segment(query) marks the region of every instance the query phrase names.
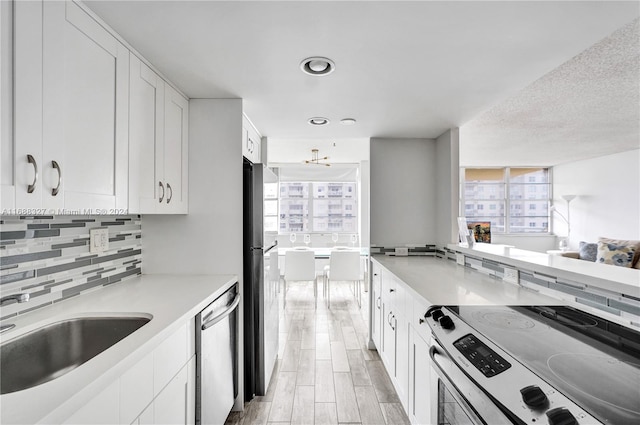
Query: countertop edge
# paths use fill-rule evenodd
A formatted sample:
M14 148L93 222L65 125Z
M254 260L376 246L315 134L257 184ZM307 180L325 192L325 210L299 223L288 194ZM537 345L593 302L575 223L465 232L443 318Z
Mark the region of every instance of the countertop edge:
M0 396L2 407L2 423L61 423L90 400L110 385L131 367L150 353L173 332L193 317L238 280L238 275L142 275L87 294L52 306L34 311L31 317L34 324L30 326L24 326L22 333L6 335L12 339L42 325L43 317L49 310L54 312L52 323L60 316L61 304L72 302L81 306L95 301L97 306L93 311L76 306L69 309L68 317L108 312L149 313L154 316L149 323L116 344L67 374L47 383L28 389ZM168 307L169 314L157 311L144 311L152 308L136 308L136 299L128 303L121 299L129 289L139 295L140 291L157 292L149 297L155 298L156 310L163 307L158 301L163 298L162 294L157 294L158 290L168 292L165 297L170 300L190 285L198 287L196 293L176 308ZM65 391L58 397L53 397L56 402L44 404L54 407L32 408L27 417L20 415L20 409L13 409L9 407L15 404L37 406L33 400L40 400L57 387L63 386L71 383L72 388ZM150 324L154 319L158 319L155 325L133 338L129 338ZM104 306L118 301L124 301L109 309ZM66 376L86 366L81 373L77 373L72 377ZM29 316L25 315L20 322L29 323Z
M489 247L477 246L471 248L449 243L448 249L468 255L484 258L522 269L552 275L556 277L572 280L579 279L580 282L602 289L634 296L640 298L640 270L621 268L616 266L591 263L580 260L547 254L493 245ZM508 255L488 251L488 249L500 249L500 248L508 250ZM559 263L556 265L542 264L531 259L536 258L542 261ZM611 278L612 273L618 275L617 280Z

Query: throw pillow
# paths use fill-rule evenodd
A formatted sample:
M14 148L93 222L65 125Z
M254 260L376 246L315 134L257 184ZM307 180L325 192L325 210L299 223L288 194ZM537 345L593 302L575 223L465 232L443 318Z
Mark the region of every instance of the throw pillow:
M632 263L631 267L638 269L640 269L640 240L622 240L600 237L599 236L598 240L607 243L611 243L616 245L635 246L635 254Z
M598 246L597 243L589 243L582 241L579 244L579 258L583 260L594 262L596 261L597 257Z
M623 267L631 267L635 253L635 246L621 245L617 245L600 241L598 242L597 257L597 263L610 264Z

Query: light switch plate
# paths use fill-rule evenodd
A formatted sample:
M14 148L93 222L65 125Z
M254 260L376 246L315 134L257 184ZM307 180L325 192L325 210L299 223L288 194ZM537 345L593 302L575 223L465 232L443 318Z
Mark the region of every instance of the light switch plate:
M89 230L90 236L90 253L97 253L107 251L109 247L109 230L105 227L100 228L93 228Z

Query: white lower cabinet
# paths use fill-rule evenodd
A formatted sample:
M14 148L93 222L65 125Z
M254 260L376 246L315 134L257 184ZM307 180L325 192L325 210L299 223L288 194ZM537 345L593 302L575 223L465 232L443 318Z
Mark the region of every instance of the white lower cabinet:
M180 371L159 394L154 400L153 404L154 418L154 423L161 424L187 424L188 392L188 368L186 364Z
M372 338L404 409L413 424L434 424L436 419L436 412L432 412L430 401L430 376L431 370L428 339L430 332L422 317L430 303L415 294L412 289L385 268L374 261L371 268L372 272L373 310ZM380 303L378 308L378 296L375 290L379 291Z
M381 342L382 324L382 319L383 313L382 309L381 286L381 268L375 263L371 265L372 278L373 312L372 316L371 337L376 347L380 347Z
M131 423L150 403L153 399L155 393L153 388L154 352L150 353L120 377L120 419L119 423L124 424Z
M153 405L150 405L148 408L143 411L141 415L132 422L132 424L139 425L151 425L155 424L154 420L154 416Z
M409 325L405 315L399 313L396 317L396 373L395 377L398 396L405 410L408 408L409 367Z
M90 425L97 424L103 424L107 425L119 423L119 395L120 391L119 380L109 386L86 404L63 423L66 424Z
M66 420L64 424L191 424L195 424L195 355L192 342L193 320L190 320L170 335L155 349L124 373L110 385Z
M412 424L431 424L436 423L437 418L436 412L431 409L431 402L430 385L431 371L429 349L429 344L410 325L409 364L409 383L408 406L407 413Z

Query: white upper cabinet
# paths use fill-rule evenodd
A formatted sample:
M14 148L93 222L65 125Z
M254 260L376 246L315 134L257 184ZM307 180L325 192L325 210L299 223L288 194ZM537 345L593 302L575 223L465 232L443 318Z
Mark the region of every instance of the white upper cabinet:
M163 151L164 177L166 185L166 205L168 213L187 213L188 209L188 101L169 85L165 83L164 138Z
M257 130L245 115L243 115L243 146L242 148L243 156L253 163L261 163L261 137Z
M13 50L13 3L8 1L0 1L0 204L3 210L12 210L15 205L15 194L13 154Z
M43 208L42 172L43 168L42 143L42 2L14 2L14 52L13 56L14 64L13 82L14 86L14 128L13 157L15 172L15 205L20 208ZM3 134L3 145L11 145L13 141L5 139Z
M15 134L16 206L60 210L106 209L127 209L129 50L74 2L47 1L42 2L16 2L15 38Z
M188 101L138 58L131 53L130 66L130 77L129 164L129 208L131 213L173 213L182 214L187 213L188 201Z

